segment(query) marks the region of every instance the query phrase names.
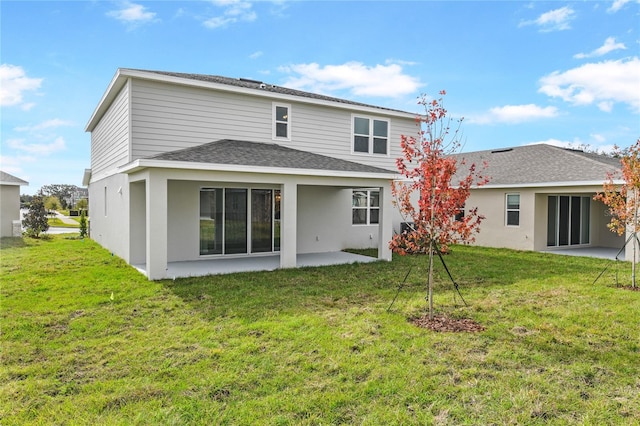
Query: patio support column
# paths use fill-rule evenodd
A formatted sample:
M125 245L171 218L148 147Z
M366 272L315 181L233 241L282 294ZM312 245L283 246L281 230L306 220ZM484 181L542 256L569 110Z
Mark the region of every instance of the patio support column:
M150 171L146 184L146 262L147 276L149 280L154 280L166 278L167 270L167 245L168 241L167 234L168 226L167 178L156 172Z
M389 243L392 237L393 230L392 227L392 208L393 210L391 191L391 185L390 181L385 183L380 189L379 195L380 211L378 235L378 259L382 260L391 261L392 259L392 253L389 247Z
M280 265L281 268L293 268L297 266L297 192L298 190L296 181L291 180L283 183L282 188L281 223L281 234Z

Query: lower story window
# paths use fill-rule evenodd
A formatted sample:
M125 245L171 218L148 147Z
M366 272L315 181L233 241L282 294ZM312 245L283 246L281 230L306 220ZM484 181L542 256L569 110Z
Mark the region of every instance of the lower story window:
M379 200L379 190L358 189L353 191L352 198L352 225L363 225L378 224L379 222L380 205Z
M520 194L506 194L506 226L520 226Z

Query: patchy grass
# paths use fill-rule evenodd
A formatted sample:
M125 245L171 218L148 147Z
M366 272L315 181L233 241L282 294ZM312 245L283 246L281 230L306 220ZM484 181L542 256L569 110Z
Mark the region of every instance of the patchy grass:
M55 236L47 240L3 239L0 254L2 368L0 372L0 424L16 424L285 424L587 424L600 425L637 424L640 413L640 293L615 288L615 273L627 280L631 265L622 262L612 266L594 286L592 281L609 263L604 260L457 246L446 259L470 307L464 307L440 265L437 272L436 305L439 313L473 319L487 328L479 333L437 333L416 327L408 319L424 312L426 261L421 257L396 258L390 263L361 264L150 282L94 242ZM412 270L393 307L386 311L410 266Z

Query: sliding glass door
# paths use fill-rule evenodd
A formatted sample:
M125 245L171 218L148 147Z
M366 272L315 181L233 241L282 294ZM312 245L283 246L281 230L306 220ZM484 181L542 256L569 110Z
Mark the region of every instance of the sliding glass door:
M586 244L590 244L590 197L572 196L548 196L548 217L547 240L547 246L564 246Z
M200 255L207 255L261 253L279 251L280 247L280 191L271 189L219 188L203 188L200 192Z

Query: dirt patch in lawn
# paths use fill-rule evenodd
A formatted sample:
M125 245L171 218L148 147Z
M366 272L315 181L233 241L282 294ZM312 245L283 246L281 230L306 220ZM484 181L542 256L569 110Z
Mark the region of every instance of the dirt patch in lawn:
M413 318L409 320L416 326L438 332L477 332L484 331L485 327L471 319L465 318L453 318L436 314L431 320L428 315Z
M636 286L637 287L633 287L629 285L630 286L625 286L619 287L625 290L636 291L640 291L640 287Z

